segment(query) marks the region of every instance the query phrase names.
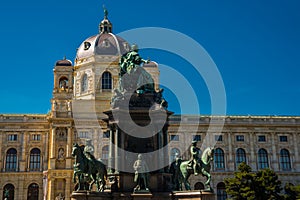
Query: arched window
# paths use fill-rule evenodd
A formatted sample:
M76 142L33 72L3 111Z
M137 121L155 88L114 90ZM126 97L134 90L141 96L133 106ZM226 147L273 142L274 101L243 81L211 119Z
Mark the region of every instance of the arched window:
M266 150L264 149L259 149L258 154L258 168L260 169L264 169L269 167L268 162L268 154Z
M180 157L181 153L180 155L180 150L176 148L172 148L170 154L170 160L171 162L175 161L175 158L176 152Z
M112 88L112 78L111 73L107 72L104 72L102 75L102 89L107 90L113 89Z
M31 150L30 153L30 161L29 165L30 171L39 171L40 169L40 160L41 162L40 154L41 154L39 149L37 148L35 148Z
M39 188L38 184L34 183L33 183L29 185L28 189L27 200L38 200L39 198Z
M215 167L216 170L224 170L225 168L224 153L224 152L221 148L217 148L215 151L214 157Z
M87 92L88 86L88 81L87 74L85 74L82 76L81 85L81 92Z
M291 170L291 163L289 151L286 149L281 149L280 154L280 165L281 169L287 171Z
M64 89L68 88L68 79L65 77L61 77L59 80L59 88L63 90L66 90Z
M6 184L3 189L3 200L14 200L14 192L15 188L14 185L10 184Z
M102 160L106 163L109 157L109 146L107 145L103 147L102 150Z
M217 184L217 200L226 200L227 196L225 189L225 184L222 182L221 182Z
M12 148L8 150L6 154L6 163L5 167L6 171L16 171L17 167L17 150L13 148Z
M246 153L244 149L240 148L238 148L236 152L236 166L237 168L239 164L243 162L247 163L246 162Z
M204 184L200 182L197 182L194 186L194 190L203 190L204 188Z

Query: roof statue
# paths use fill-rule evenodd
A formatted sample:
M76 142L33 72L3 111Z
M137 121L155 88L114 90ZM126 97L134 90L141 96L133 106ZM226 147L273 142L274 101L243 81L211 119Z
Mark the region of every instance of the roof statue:
M104 17L104 19L107 19L108 15L108 11L105 6L106 5L103 5Z

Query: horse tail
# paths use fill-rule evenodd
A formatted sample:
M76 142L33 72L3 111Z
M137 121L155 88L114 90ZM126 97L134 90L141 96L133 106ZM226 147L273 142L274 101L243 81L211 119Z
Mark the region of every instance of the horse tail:
M108 177L107 173L107 169L105 165L103 163L104 173L104 177L106 181Z

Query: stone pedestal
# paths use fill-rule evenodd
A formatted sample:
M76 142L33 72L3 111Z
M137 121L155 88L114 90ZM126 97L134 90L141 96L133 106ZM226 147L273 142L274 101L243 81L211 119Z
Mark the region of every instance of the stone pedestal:
M79 191L77 192L72 192L71 196L71 200L111 200L112 198L112 197L111 193L107 192L95 192L83 191Z
M166 192L170 191L171 187L170 185L171 179L171 174L165 173L152 173L154 174L150 174L149 188L151 192ZM136 185L133 180L134 180L134 174L128 173L123 173L119 174L119 191L128 192L132 192Z
M145 192L137 192L139 193L135 193L131 194L132 200L151 200L153 196L151 193Z
M215 200L215 194L210 192L198 191L179 191L177 192L173 192L172 196L173 196L172 200Z
M96 192L78 191L80 192L73 192L71 196L71 200L215 200L215 194L210 192L198 191L181 191L170 193L172 192L146 192L148 191L142 192L131 193L127 192L116 192L112 193L106 192L102 193Z

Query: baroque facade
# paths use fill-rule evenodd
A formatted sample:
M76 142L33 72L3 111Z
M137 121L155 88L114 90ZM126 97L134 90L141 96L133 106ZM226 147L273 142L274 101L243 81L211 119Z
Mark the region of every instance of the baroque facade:
M109 141L110 133L104 120L107 116L102 113L110 108L110 103L114 89L118 84L119 68L118 63L120 56L130 49L129 43L112 33L112 25L106 15L99 25L99 33L86 39L78 48L74 65L70 60L64 59L56 62L54 68L54 82L51 103L52 107L50 113L39 115L0 114L0 199L35 200L52 200L61 197L69 199L74 187L73 180L73 171L72 144L76 142L89 147L96 157L108 163L109 155ZM218 116L198 116L176 115L170 117L170 124L168 132L170 142L169 149L170 161L172 161L176 152L181 154L183 159L189 159L188 149L193 139L198 140L198 147L202 146L205 140L207 144L213 144L215 151L214 162L212 170L212 186L218 195L218 199L225 199L223 179L233 175L239 163L244 161L251 166L254 171L264 168L271 168L278 174L281 181L300 185L300 161L299 154L300 146L298 142L300 138L300 116L231 116L219 117L224 125L221 132L214 132L208 131L208 126L220 126L220 123L210 124ZM154 61L144 65L145 69L152 75L155 82L155 88L159 90L159 71L158 66ZM191 184L196 189L203 187L203 177L191 177Z

